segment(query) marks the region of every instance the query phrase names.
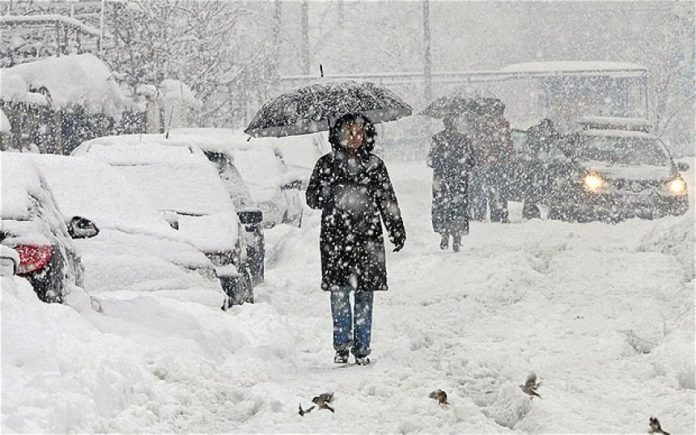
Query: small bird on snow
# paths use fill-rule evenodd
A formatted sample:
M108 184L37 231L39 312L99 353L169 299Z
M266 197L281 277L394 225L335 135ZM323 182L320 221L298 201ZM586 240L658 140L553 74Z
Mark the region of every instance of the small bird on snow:
M438 389L438 390L431 392L429 395L430 398L437 400L440 405L447 405L449 404L447 400L447 395L445 391Z
M332 412L336 411L328 404L332 402L333 396L333 391L328 393L323 393L313 398L312 401L319 409L326 409Z
M311 412L315 407L319 409L326 409L332 412L336 411L328 404L332 402L333 396L333 392L323 393L317 396L312 399L313 405L307 409L303 410L300 403L299 408L299 415L302 416Z
M658 434L669 435L669 433L664 431L661 427L659 420L655 417L650 417L649 422L649 424L651 429L649 433L654 434Z
M526 381L524 385L519 386L522 391L526 394L533 397L537 397L542 398L536 391L541 384L541 380L537 378L537 375L532 371L528 376Z

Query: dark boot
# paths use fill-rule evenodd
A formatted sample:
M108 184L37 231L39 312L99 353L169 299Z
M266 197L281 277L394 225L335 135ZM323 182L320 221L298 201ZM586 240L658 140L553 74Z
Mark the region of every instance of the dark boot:
M349 355L349 351L336 351L336 353L334 357L334 362L338 364L344 364L348 363Z
M448 249L449 245L449 235L445 233L444 232L441 236L440 249L443 250L444 250Z
M355 357L356 365L366 365L370 364L370 360L368 356L358 356L356 355Z

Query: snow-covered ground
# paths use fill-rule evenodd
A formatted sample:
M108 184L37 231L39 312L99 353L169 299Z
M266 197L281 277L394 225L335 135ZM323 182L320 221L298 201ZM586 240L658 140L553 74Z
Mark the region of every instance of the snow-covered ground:
M388 253L389 291L375 295L372 366L334 366L328 294L319 289L318 213L306 214L302 228L279 226L267 232L267 282L256 290L256 303L221 312L219 294L201 289L139 293L114 291L100 296L103 313L39 303L24 280L4 278L2 284L2 431L8 432L233 432L250 433L383 432L470 433L474 432L645 433L649 416L656 416L670 433L694 433L694 214L650 222L635 220L616 225L513 220L511 224L474 223L460 253L442 252L430 227L430 173L423 164L389 164L409 236L402 253ZM297 406L309 407L313 395L334 391L336 413L320 410L301 417ZM532 370L542 378L541 399L531 399L517 388ZM438 388L447 391L451 405L441 407L427 395ZM513 204L513 215L519 216L519 204Z

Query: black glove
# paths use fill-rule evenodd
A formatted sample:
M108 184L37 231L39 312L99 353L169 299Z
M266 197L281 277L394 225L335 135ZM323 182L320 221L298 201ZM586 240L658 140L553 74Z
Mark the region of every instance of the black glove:
M398 252L403 248L406 239L405 236L401 236L401 237L395 239L394 242L395 247L393 250L393 252Z

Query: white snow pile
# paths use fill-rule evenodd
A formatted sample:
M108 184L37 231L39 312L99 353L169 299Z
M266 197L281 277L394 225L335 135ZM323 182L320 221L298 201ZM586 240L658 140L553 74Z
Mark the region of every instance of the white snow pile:
M77 105L83 106L87 112L93 114L104 113L114 118L119 118L126 106L126 98L113 78L108 66L92 54L83 54L53 57L22 64L0 70L4 82L6 76L19 76L27 85L37 89L44 87L49 91L53 107L69 109ZM11 87L19 91L18 81Z
M270 389L263 387L264 381L283 372L292 373L295 369L291 330L267 303L248 306L225 313L219 309L219 297L213 305L201 300L199 291L182 300L182 294L130 295L101 301L104 313L90 312L80 313L67 306L41 304L27 282L20 278L2 278L2 431L18 433L60 432L83 433L108 432L134 433L139 432L168 433L192 431L196 425L218 423L228 431L235 429L233 421L257 413L264 413L279 406Z

